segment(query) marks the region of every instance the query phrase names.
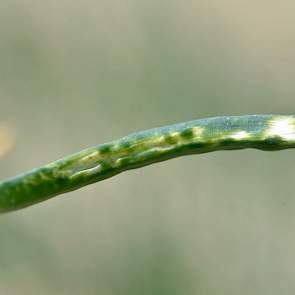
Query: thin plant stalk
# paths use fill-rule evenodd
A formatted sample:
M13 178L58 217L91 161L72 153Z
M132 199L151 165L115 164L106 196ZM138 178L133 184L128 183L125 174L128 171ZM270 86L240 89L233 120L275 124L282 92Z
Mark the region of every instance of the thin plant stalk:
M138 168L158 162L185 155L198 154L222 150L233 150L251 148L267 151L275 151L295 147L295 116L271 115L248 115L244 116L229 116L201 119L152 129L132 134L117 140L91 147L41 167L9 179L0 182L0 212L12 211L32 205L56 196L111 177L126 170Z

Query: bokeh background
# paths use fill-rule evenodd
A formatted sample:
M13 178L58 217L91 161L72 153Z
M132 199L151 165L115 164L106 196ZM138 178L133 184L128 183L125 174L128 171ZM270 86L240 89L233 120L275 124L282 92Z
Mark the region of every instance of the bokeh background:
M0 179L5 178L52 161L89 146L105 142L139 130L210 116L264 113L294 114L295 36L294 1L200 0L196 1L134 0L117 1L113 0L53 0L47 1L25 0L0 0ZM294 151L270 152L243 150L184 157L124 173L110 179L58 197L33 207L0 217L0 294L100 294L104 295L243 294L295 294L295 226Z

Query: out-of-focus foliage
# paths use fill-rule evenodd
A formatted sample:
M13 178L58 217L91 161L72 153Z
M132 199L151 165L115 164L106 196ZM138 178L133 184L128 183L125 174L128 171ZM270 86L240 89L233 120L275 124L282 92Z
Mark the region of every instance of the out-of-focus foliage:
M0 126L10 126L17 138L13 149L1 159L0 174L1 179L43 164L91 145L107 141L137 130L214 115L260 113L294 113L294 51L295 47L294 2L209 0L205 1L117 1L65 0L39 1L1 0L0 8ZM181 158L127 173L22 211L0 216L0 294L102 294L106 295L129 294L227 294L291 294L295 292L294 237L294 150L272 153L253 151L224 152Z

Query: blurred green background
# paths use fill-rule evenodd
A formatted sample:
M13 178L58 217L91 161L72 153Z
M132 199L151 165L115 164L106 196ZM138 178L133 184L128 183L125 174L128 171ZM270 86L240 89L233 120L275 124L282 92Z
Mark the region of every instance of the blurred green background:
M0 142L2 149L0 179L5 178L52 161L81 149L117 138L132 132L173 123L211 116L263 113L294 114L295 38L294 1L252 1L234 0L167 1L63 0L40 1L0 0ZM104 295L191 294L209 295L214 294L295 294L295 227L294 151L270 152L247 150L215 153L180 158L121 174L113 178L61 196L30 208L0 216L0 294L100 294Z

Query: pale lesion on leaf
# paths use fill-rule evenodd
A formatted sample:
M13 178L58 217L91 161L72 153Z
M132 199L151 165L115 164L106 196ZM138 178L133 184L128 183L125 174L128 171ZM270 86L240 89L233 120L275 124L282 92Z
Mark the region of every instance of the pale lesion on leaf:
M295 141L295 119L292 117L288 117L276 116L268 122L268 126L265 132L265 136L268 137L278 137L285 141Z

